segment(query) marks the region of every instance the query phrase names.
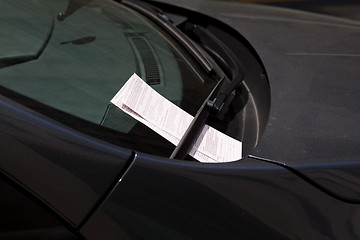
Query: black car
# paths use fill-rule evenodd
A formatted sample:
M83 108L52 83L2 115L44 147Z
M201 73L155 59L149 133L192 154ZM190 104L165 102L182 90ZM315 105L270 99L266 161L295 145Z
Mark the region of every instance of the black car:
M0 6L0 239L316 239L360 239L360 207L360 22L292 10L223 1L175 1L45 0L1 0ZM110 101L134 72L141 77L152 89L194 117L177 147L145 125L122 111ZM189 153L206 125L242 143L242 157L218 163L204 163L198 161Z

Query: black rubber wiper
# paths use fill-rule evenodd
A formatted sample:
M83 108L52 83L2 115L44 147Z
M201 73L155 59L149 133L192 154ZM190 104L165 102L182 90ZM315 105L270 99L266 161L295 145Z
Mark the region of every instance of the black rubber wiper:
M193 35L200 44L213 58L222 69L229 77L231 81L225 89L221 87L225 78L221 79L199 109L196 115L186 131L184 135L170 157L172 159L184 159L190 151L198 138L203 128L210 117L215 116L219 112L220 112L225 102L232 92L238 88L244 80L245 74L241 64L228 48L211 33L207 30L193 24L188 24L185 27L186 32ZM225 90L220 91L221 88Z
M188 24L185 31L195 36L199 43L229 77L231 81L228 86L223 87L224 77L221 78L201 106L182 138L170 157L172 159L184 159L190 151L198 138L202 130L209 118L217 115L221 110L229 95L240 86L244 78L244 72L239 62L222 42L205 29L196 26L192 24ZM121 2L125 5L140 12L151 19L156 22L166 30L180 42L192 55L197 60L207 73L215 73L214 68L210 62L197 44L178 28L176 27L161 9L143 2L123 0ZM225 89L222 91L219 89Z
M122 0L121 3L137 11L150 18L158 24L176 39L181 45L187 49L190 53L199 63L208 74L211 74L215 71L212 65L205 55L196 44L175 26L162 10L156 7L144 2L140 1L136 1Z
M214 60L220 67L225 74L231 79L236 82L240 79L243 79L245 74L242 65L240 61L233 53L220 39L205 28L189 22L185 24L184 29L185 33L198 43Z
M203 103L189 126L186 131L184 135L170 157L170 159L184 159L190 151L197 140L203 128L210 117L215 116L219 112L220 112L225 102L229 95L241 85L243 78L239 78L233 79L225 89L224 91L219 91L222 87L225 78L222 78L217 84L207 98Z

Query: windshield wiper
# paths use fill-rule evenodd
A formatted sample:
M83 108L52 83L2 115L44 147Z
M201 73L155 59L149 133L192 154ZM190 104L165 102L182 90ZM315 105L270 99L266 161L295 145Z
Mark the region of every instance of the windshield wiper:
M190 151L196 142L200 134L208 119L213 116L216 116L217 113L220 112L226 100L230 94L240 86L243 80L243 74L241 78L233 79L225 89L224 91L219 91L222 87L225 78L223 77L217 84L207 98L203 103L199 109L197 113L181 139L179 143L171 155L169 159L184 159Z
M190 151L198 138L202 130L209 118L216 116L221 110L225 102L232 92L238 88L243 81L245 74L241 67L241 63L233 55L224 44L209 32L207 30L192 24L186 27L187 32L190 32L198 38L201 45L206 51L229 77L231 81L225 88L223 84L225 77L221 78L203 103L177 146L171 155L169 159L184 159ZM207 73L215 73L214 68L198 45L184 33L174 25L162 10L149 4L143 2L123 0L121 2L125 5L140 12L155 21L179 41L191 54L197 60ZM219 90L224 89L223 92Z
M224 78L220 80L208 97L202 104L193 120L186 131L184 135L170 157L172 159L184 159L196 142L203 128L210 117L216 116L216 114L220 112L225 102L232 92L238 88L244 80L245 74L243 70L242 65L239 61L228 48L211 33L207 30L199 26L189 23L185 26L185 30L189 33L192 34L201 45L213 58L222 69L229 77L231 81L227 87L222 91L219 90L223 84Z
M208 74L214 74L214 69L212 65L200 48L199 46L198 46L174 25L171 21L162 10L149 4L143 2L137 1L122 0L121 3L141 13L150 18L157 23L163 28L171 35L177 39L182 46L186 48L195 59L196 59L206 72Z
M233 81L239 81L239 79L243 79L245 74L241 62L227 46L213 34L210 31L203 27L189 22L187 22L184 27L184 32L188 35L194 40L199 43L199 44L214 60L220 67L225 74Z

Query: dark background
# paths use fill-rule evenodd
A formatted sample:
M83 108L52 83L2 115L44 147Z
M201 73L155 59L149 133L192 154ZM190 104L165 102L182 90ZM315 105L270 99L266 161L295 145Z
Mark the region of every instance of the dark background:
M331 15L344 18L360 21L360 0L299 0L231 0L234 1L241 2L245 2L268 5L284 7L313 12Z

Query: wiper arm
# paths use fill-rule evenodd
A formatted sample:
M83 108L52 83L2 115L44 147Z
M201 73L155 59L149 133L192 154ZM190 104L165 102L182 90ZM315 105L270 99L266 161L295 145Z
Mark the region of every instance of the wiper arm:
M185 32L202 46L215 61L228 76L236 82L238 78L243 79L245 74L240 61L226 45L207 29L198 25L190 23L186 23L184 27Z
M172 159L184 159L193 147L208 119L220 112L225 102L232 92L240 86L244 78L244 73L239 63L226 48L218 40L202 30L195 27L192 30L195 35L199 35L204 41L201 42L202 46L208 48L208 50L215 49L215 51L207 51L215 60L225 72L229 75L232 80L223 92L219 90L224 87L222 87L225 77L221 78L199 109L184 135L170 157ZM166 30L180 42L192 55L197 60L207 73L214 73L214 68L204 53L200 50L199 46L192 41L189 37L172 24L171 20L167 17L161 9L152 6L143 2L136 1L122 0L121 2L125 5L142 13L156 22ZM224 56L224 58L218 56L216 52L217 50L220 55Z
M231 93L240 86L244 79L245 75L240 62L233 55L228 48L207 30L195 25L187 25L187 30L192 32L197 37L201 44L215 60L227 74L232 79L228 86L223 91L219 91L224 80L224 78L220 80L208 97L202 104L193 120L186 131L184 135L170 157L172 159L184 159L188 153L189 153L199 136L208 119L220 112L226 100Z
M180 44L188 50L192 56L196 59L206 72L207 74L211 74L215 71L212 65L205 55L196 44L175 26L174 26L169 18L165 14L162 10L151 5L143 2L137 1L122 0L121 3L135 10L140 12L146 16L150 18L157 23L162 27L170 34L178 40Z
M215 116L219 112L220 112L228 96L236 89L242 84L243 78L239 78L233 79L224 91L220 91L224 81L224 76L217 84L207 98L203 103L189 126L186 131L179 143L171 155L169 159L184 159L190 151L197 140L201 132L207 121L211 116Z
M219 91L221 87L224 80L224 76L216 85L206 99L202 104L197 113L193 119L179 143L172 153L169 159L184 159L191 149L195 143L199 136L202 130L205 125L205 123L209 117L212 110L211 106L213 101L211 101L216 95Z

